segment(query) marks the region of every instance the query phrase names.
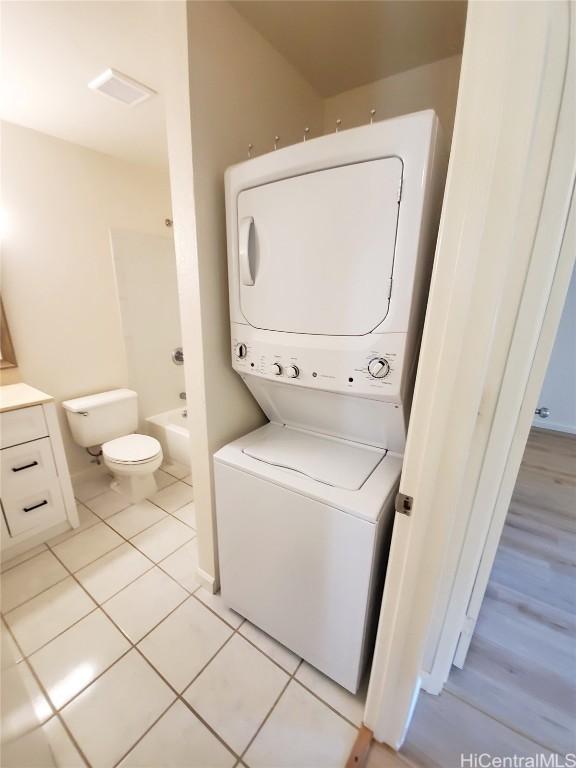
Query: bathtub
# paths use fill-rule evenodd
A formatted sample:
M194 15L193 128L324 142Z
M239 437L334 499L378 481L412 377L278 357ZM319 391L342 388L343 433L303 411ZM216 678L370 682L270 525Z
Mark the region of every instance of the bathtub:
M187 467L191 466L190 443L190 432L189 417L184 417L185 409L175 409L146 418L147 433L159 440L162 446L165 459L182 464Z

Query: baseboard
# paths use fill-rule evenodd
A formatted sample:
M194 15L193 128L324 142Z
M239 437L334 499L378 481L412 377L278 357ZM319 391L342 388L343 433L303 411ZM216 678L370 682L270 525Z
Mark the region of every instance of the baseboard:
M421 688L427 693L434 695L439 695L443 689L445 681L438 678L438 676L430 673L424 672L421 676Z
M576 429L574 425L570 424L558 423L554 422L540 423L537 424L533 422L532 427L537 430L543 432L558 432L572 435L576 435Z
M198 566L196 570L197 575L202 587L212 594L214 594L219 591L219 584L215 577L205 571Z

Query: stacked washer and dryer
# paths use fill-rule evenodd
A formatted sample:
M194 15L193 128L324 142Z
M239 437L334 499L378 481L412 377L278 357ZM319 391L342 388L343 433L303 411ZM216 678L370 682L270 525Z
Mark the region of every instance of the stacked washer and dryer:
M398 489L412 391L443 190L446 157L436 114L426 111L310 140L228 168L225 178L232 352L232 364L270 421L215 453L216 506L222 595L226 604L350 691L357 692L373 640Z

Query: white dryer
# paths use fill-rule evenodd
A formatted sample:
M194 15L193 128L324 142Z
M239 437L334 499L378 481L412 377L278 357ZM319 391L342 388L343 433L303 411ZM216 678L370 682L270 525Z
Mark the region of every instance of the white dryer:
M399 481L412 388L444 180L445 159L436 115L427 111L312 140L235 166L225 173L232 350L232 363L268 417L271 423L222 448L214 457L220 571L223 600L231 607L349 690L358 689L375 624L374 605L381 595L396 490Z

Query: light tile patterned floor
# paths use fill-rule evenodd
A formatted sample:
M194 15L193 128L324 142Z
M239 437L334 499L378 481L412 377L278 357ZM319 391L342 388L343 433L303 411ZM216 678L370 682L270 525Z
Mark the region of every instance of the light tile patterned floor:
M76 531L60 536L3 566L3 647L10 647L59 768L80 766L138 768L338 768L345 763L361 722L364 694L352 696L224 605L220 596L208 593L199 583L196 574L195 516L191 478L186 468L171 463L158 472L158 491L147 501L131 506L109 489L107 478L89 478L76 487L81 525ZM13 729L12 737L22 731L15 703L2 700L3 725ZM2 751L18 767L18 739L13 739ZM6 670L5 679L15 672L14 666Z

